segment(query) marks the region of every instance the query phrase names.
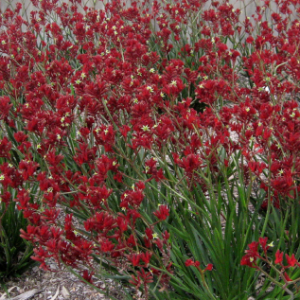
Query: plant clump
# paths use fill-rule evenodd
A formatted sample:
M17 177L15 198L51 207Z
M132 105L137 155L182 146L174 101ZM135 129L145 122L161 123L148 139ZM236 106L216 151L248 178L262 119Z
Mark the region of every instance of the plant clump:
M0 17L0 195L5 209L13 202L29 224L20 230L21 238L34 246L32 260L39 262L41 268L51 271L48 263L51 258L100 292L106 292L94 281L109 278L121 283L129 299L249 299L286 299L299 296L299 212L300 148L299 69L300 5L299 0L262 1L261 5L253 4L254 12L249 16L248 6L241 1L239 10L228 1L174 0L125 2L121 0L101 1L99 7L85 5L83 1L31 0L34 7L26 20L21 14L22 4L4 10ZM257 283L262 273L266 279L260 287Z

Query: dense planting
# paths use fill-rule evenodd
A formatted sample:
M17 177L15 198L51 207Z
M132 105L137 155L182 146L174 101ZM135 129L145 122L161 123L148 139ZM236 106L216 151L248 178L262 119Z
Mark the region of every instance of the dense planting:
M34 259L47 271L50 258L103 293L96 281L110 278L120 282L128 299L245 299L252 296L256 299L292 299L299 294L300 263L299 224L300 125L299 96L300 64L300 0L286 0L264 1L255 7L254 15L247 15L247 6L241 11L227 1L182 0L124 3L120 0L102 3L103 9L88 8L79 0L59 3L55 0L31 0L36 9L27 20L21 16L22 5L2 12L0 39L0 193L3 209L13 201L30 224L21 231L21 237L34 245Z

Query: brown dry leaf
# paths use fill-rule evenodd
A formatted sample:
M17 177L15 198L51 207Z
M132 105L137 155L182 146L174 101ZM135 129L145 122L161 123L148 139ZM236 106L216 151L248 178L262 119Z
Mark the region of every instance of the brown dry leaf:
M68 298L70 295L70 293L64 285L61 290L61 293L64 298Z
M10 300L26 300L31 298L36 294L40 293L43 290L34 289L29 291L28 291L17 296L13 298L7 298Z
M59 293L59 287L58 287L56 292L55 295L49 300L55 300L57 297Z

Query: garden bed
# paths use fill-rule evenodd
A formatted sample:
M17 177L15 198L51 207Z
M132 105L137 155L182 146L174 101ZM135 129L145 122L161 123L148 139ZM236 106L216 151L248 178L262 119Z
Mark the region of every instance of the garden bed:
M32 0L32 9L26 18L22 18L22 4L11 5L0 16L0 277L3 299L5 286L15 300L25 292L32 292L35 299L51 299L174 300L261 300L270 299L287 300L300 298L300 111L299 107L300 53L300 0L237 2L234 7L229 1L168 0L136 2L117 0L101 1L101 8L87 7L83 1Z

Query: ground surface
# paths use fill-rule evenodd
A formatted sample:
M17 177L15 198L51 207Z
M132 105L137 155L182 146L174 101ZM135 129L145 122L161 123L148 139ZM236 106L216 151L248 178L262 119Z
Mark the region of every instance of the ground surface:
M46 272L35 266L34 268L24 273L22 277L12 280L6 283L7 290L9 291L9 298L6 292L0 288L0 300L25 300L29 299L34 300L40 299L47 300L61 300L65 299L76 300L86 300L90 299L97 300L108 300L109 298L83 283L74 275L68 272L58 270L57 272ZM110 290L112 291L114 297L120 300L124 299L120 288L112 286ZM104 288L105 284L96 281L97 285Z

